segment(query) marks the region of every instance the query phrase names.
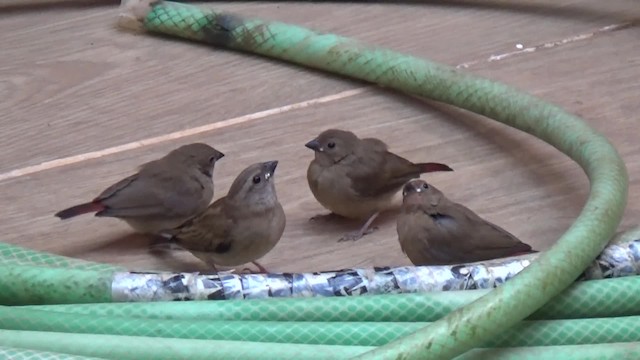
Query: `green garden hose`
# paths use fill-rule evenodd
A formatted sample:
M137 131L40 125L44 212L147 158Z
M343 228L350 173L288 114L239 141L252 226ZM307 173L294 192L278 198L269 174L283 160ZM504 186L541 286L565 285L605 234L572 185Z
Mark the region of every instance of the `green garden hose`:
M631 306L620 315L600 310L603 316L620 316L616 318L561 320L518 323L536 311L570 285L602 250L620 222L627 198L627 176L624 164L610 143L581 120L557 107L506 86L459 72L446 66L379 48L375 48L332 34L321 34L296 26L247 18L188 5L162 1L134 0L123 4L122 26L175 36L275 58L364 80L403 92L454 105L491 118L534 135L552 145L573 159L583 168L591 183L590 195L579 217L555 245L519 274L493 291L468 295L456 306L446 308L429 320L434 322L424 327L419 323L387 323L396 334L374 342L374 335L386 324L377 322L309 322L305 315L311 309L328 311L338 303L315 299L307 309L302 303L310 299L269 299L280 306L288 301L306 322L266 323L264 318L252 323L235 320L196 320L170 315L177 303L105 305L102 311L87 305L72 313L62 306L0 308L0 328L13 330L0 330L0 346L115 359L211 358L268 359L306 358L419 359L450 359L466 352L460 359L556 359L589 358L608 359L639 358L638 323L637 293L632 278L621 287L608 280L590 281L596 292L608 287L617 290L616 296L632 298ZM0 248L1 289L8 289L0 295L4 304L20 305L35 292L49 302L110 302L110 279L119 267L76 261L34 252L29 255L3 244ZM305 330L313 335L319 328L327 338L331 331L343 334L342 345L291 344ZM188 339L194 332L212 336L215 324L245 331L241 341ZM599 344L576 346L567 345L539 347L467 350L482 346L586 343L584 338L569 342L572 333ZM394 308L406 304L399 297L373 297L392 313L402 315ZM237 307L235 311L245 313L266 311L257 301L221 306ZM369 309L362 298L345 305L356 314ZM499 338L540 339L540 343L494 342ZM260 342L256 329L285 343ZM164 336L161 341L145 337L117 336L112 333ZM130 317L126 312L134 306L140 306L140 317ZM536 314L555 314L552 302ZM595 299L588 303L593 309L605 304ZM555 301L577 296L570 290ZM379 347L355 346L366 341ZM540 333L552 327L560 332ZM200 311L197 306L192 306L190 315ZM599 327L601 332L581 332ZM152 315L154 308L166 315ZM282 331L268 330L279 325Z
M38 310L1 306L0 311L0 328L10 330L27 330L61 332L191 339L305 344L359 346L382 346L414 332L428 324L417 322L309 322L233 321L189 320L177 319L165 320L132 318L123 316L103 316L48 312ZM640 316L627 316L595 319L543 320L522 322L507 332L501 333L482 343L481 347L538 346L588 344L640 341Z
M11 347L0 346L0 359L21 360L104 360L103 358L89 357L46 351L42 351L27 349Z
M213 301L89 304L25 306L14 308L87 315L93 317L107 317L116 316L140 320L148 319L169 320L235 321L328 322L433 322L455 310L463 307L487 294L490 290L466 290L464 291L430 292L414 294L402 294L352 297L259 299L248 301ZM528 318L542 320L617 317L640 315L640 275L621 278L602 280L595 280L575 283Z
M636 360L640 354L640 343L618 343L616 344L607 344L572 346L560 346L538 347L516 348L474 350L454 359L457 360L495 360L499 359L522 360L556 360L560 359L567 360Z
M371 349L371 347L306 345L302 344L263 343L255 344L250 342L201 340L193 339L163 339L159 342L157 338L143 337L88 334L77 334L54 332L20 331L0 330L0 345L37 349L118 360L138 360L142 359L167 360L187 359L191 360L232 359L245 360L249 359L272 360L296 360L300 359L321 360L330 360L347 359Z
M431 292L445 292L476 289L491 289L508 281L531 264L539 253L522 256L474 263L442 266L413 266L356 268L309 273L234 274L228 273L211 274L159 272L131 272L105 267L100 270L93 270L98 264L76 264L63 257L49 256L46 262L56 264L52 269L42 264L35 265L15 264L15 256L7 259L0 258L0 270L10 281L5 281L0 296L0 305L33 305L123 302L157 302L195 300L249 300L273 298L295 298L303 308L310 308L309 303L299 298L320 297L356 297L386 294L407 294ZM640 275L640 225L616 235L602 252L577 280L612 279ZM602 300L615 309L628 309L627 299L636 295L632 287L619 287L619 282L597 284L596 296L611 290L618 290L618 295L612 301ZM328 316L341 309L329 303L315 308L318 312L315 316ZM33 257L39 258L44 255L25 249ZM359 305L352 303L349 308L360 309ZM17 247L13 247L11 255L16 255ZM581 313L574 307L569 307L576 313ZM376 301L384 301L390 298L380 298ZM60 264L69 264L69 269Z
M161 1L150 3L137 1L128 3L131 16L148 31L162 33L272 57L376 83L393 89L447 103L491 118L534 135L554 146L574 160L584 169L591 182L590 196L581 213L574 223L549 251L544 254L533 264L509 282L465 307L457 310L417 332L362 355L362 359L415 359L419 358L446 359L459 355L509 328L535 311L573 282L604 247L619 223L626 205L627 191L627 176L624 164L616 151L606 139L586 125L582 120L536 98L497 83L458 72L451 68L384 49L369 47L352 40L331 34L319 34L307 29L287 24L250 19L188 5Z
M97 271L123 271L124 268L111 265L92 262L36 251L9 244L0 242L0 265L5 266L9 266L21 265L46 267L67 268Z
M87 334L74 334L49 332L0 330L0 344L10 344L17 347L0 347L0 355L9 354L12 360L21 360L20 354L34 356L23 358L37 360L95 360L99 359L130 360L148 359L159 360L173 360L177 359L204 360L218 359L231 360L243 360L250 359L273 360L303 359L316 360L335 360L348 359L372 350L372 347L350 346L337 346L267 343L257 343L230 341L211 341L184 339L163 339L159 341L153 338ZM640 343L636 342L602 344L532 347L481 349L473 350L455 359L457 360L637 360L640 356ZM36 349L47 349L42 352ZM49 349L56 349L55 353Z

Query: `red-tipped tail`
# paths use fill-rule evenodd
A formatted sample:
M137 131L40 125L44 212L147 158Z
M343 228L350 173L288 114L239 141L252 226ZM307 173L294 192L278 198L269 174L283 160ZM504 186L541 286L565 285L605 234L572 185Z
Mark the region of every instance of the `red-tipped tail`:
M415 164L419 167L421 175L422 174L431 172L448 171L455 171L447 165L439 163L417 163L419 164Z
M62 210L54 215L62 220L63 220L83 214L88 213L100 211L104 210L105 206L99 203L92 202L78 205Z

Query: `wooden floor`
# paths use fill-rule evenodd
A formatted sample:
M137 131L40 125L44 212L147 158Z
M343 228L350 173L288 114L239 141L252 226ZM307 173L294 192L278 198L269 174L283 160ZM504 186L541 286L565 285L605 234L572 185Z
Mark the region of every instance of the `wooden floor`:
M276 175L277 190L289 219L283 239L261 262L272 272L330 270L353 266L410 264L397 245L394 217L388 216L378 223L381 229L357 242L337 243L339 235L361 224L350 222L322 225L307 222L309 217L325 211L312 197L305 180L306 167L313 154L302 145L324 129L335 126L385 140L394 151L414 161L435 161L449 163L457 172L434 174L428 178L447 194L542 250L551 246L577 216L588 194L588 182L579 167L553 148L525 134L486 119L443 106L436 106L358 83L261 58L118 31L114 26L118 14L117 3L105 1L91 5L72 3L15 5L19 0L0 0L0 217L1 241L84 259L121 264L136 270L201 270L205 267L186 252L160 258L147 252L147 239L132 234L127 226L117 220L84 216L63 222L52 215L58 210L92 198L107 186L130 173L141 163L161 156L181 144L203 140L227 154L215 169L216 198L222 196L241 169L254 162L277 159L281 162ZM206 5L337 33L460 67L470 72L512 85L555 103L584 118L613 142L626 162L631 177L629 203L621 229L640 223L640 26L640 3L636 0L502 1L415 2L404 4L278 3L212 3Z

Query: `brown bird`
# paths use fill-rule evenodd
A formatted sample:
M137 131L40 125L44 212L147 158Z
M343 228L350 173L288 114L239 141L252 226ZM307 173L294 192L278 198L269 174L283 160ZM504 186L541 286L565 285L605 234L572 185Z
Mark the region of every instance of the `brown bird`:
M137 232L157 235L166 230L172 229L205 210L211 201L214 191L212 176L216 161L224 157L223 153L204 143L192 143L175 149L162 158L141 165L136 173L112 185L90 202L74 206L54 214L62 220L83 214L95 212L96 217L114 217L125 221Z
M402 250L415 266L438 265L450 265L488 260L537 252L505 230L483 219L463 205L450 201L438 189L422 180L409 181L403 188L403 204L397 220L397 233Z
M367 220L358 231L345 234L339 241L356 240L376 230L369 228L379 213L389 208L394 197L406 182L425 173L439 171L453 171L448 165L437 163L413 163L389 151L387 146L383 141L373 138L360 139L353 132L335 129L329 129L304 145L314 151L315 157L309 165L307 172L308 184L314 196L321 205L335 214L348 218ZM320 217L315 215L312 220Z
M212 267L217 272L216 265L227 266L235 266L251 262L266 274L266 269L256 261L274 248L283 234L286 223L286 217L282 207L278 200L274 183L274 173L279 161L270 161L251 165L241 172L232 184L227 195L215 201L205 212L176 229L172 241Z

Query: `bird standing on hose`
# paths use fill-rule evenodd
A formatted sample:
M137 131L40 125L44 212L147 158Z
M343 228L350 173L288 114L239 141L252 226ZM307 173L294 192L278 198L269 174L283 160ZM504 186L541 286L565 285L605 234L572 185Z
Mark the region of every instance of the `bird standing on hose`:
M165 231L176 227L205 210L213 198L214 188L212 179L215 163L223 157L223 153L204 143L193 143L177 148L162 158L141 165L138 172L105 189L100 195L90 202L74 206L54 214L62 220L83 214L95 212L96 217L114 217L125 221L135 230L141 233L158 235Z
M330 129L323 132L315 139L304 145L315 152L315 157L309 165L307 172L308 184L314 196L320 204L334 213L347 218L366 219L364 225L357 231L345 234L339 241L358 240L363 236L374 231L370 226L377 216L391 205L393 198L406 182L425 173L440 171L453 171L448 165L437 163L414 163L388 151L388 147L383 141L373 138L360 139L353 132L336 129Z
M441 191L422 180L412 180L403 187L403 203L400 214L397 219L397 228L398 238L402 249L414 265L418 266L441 265L450 265L488 260L537 252L505 230L483 219L465 206L451 201L445 197Z

